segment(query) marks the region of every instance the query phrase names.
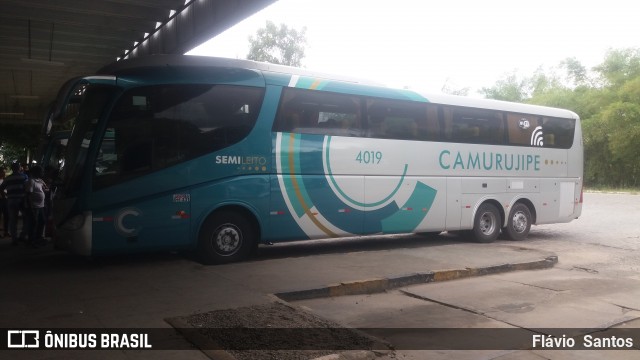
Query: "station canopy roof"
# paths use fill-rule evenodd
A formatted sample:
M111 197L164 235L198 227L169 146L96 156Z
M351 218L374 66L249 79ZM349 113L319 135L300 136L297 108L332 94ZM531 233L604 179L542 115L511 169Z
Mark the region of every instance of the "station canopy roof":
M0 0L0 124L41 124L49 106L66 80L76 76L89 75L104 66L126 56L132 57L148 54L182 54L215 36L277 0L90 0L83 1L70 0Z

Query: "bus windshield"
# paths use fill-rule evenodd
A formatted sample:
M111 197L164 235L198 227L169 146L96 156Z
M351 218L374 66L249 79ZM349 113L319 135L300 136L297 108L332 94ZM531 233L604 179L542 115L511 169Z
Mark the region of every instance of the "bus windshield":
M41 146L42 148L40 156L40 164L46 168L47 167L59 170L64 163L64 155L70 134L70 131L60 131L55 133Z
M74 125L68 144L68 150L64 159L65 166L61 175L65 185L63 190L66 194L78 188L84 168L86 162L87 154L96 127L106 107L118 89L112 86L97 85L87 88L85 98L80 107L79 113Z

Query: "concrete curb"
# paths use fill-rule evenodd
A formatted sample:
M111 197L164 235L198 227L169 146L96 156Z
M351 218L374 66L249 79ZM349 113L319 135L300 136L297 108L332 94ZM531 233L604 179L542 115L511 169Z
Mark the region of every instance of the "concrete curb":
M558 261L558 256L548 256L539 260L520 263L512 263L482 267L458 269L446 269L403 275L387 278L378 278L339 283L320 288L295 291L273 294L275 301L280 301L288 306L297 307L287 302L316 298L363 294L370 294L383 292L392 289L411 285L454 280L472 277L489 275L521 270L532 270L552 268ZM236 360L232 354L224 350L208 350L220 348L214 341L202 335L192 335L188 340L198 348L208 357L215 360ZM320 357L313 360L353 360L370 359L389 354L389 350L362 350L360 351L345 351ZM177 330L193 328L179 317L164 319Z
M532 270L552 268L558 261L557 256L548 256L542 259L534 261L521 263L495 265L491 266L474 268L454 269L445 269L412 274L402 275L389 278L377 278L332 284L325 287L319 288L278 293L273 294L284 301L296 301L316 298L363 294L370 294L383 292L392 289L411 285L460 279L477 276L482 276L522 270Z

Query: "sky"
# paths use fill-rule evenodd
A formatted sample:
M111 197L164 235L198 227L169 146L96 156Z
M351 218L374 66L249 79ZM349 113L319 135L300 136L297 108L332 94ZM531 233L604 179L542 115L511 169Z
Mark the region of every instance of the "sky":
M470 88L469 96L477 96L481 87L490 87L507 74L515 72L522 76L530 76L539 66L545 69L558 65L563 59L574 57L589 68L603 62L607 50L640 46L640 20L633 0L361 0L280 0L193 50L187 54L216 56L245 59L249 51L249 36L253 36L268 20L299 29L306 26L307 44L302 64L309 70L366 79L394 87L406 87L417 90L440 92L445 86L451 89Z

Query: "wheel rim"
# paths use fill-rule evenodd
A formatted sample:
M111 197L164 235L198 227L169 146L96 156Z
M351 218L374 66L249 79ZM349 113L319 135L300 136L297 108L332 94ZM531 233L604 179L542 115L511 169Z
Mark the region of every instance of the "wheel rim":
M494 233L495 232L497 220L494 214L490 212L486 212L481 215L480 220L479 227L481 232L485 235L490 235Z
M512 227L516 232L521 233L525 231L527 227L528 223L526 215L521 211L515 212L512 218Z
M232 224L224 224L217 228L212 237L212 241L217 254L224 256L229 256L234 254L240 249L242 242L242 233L238 227Z

